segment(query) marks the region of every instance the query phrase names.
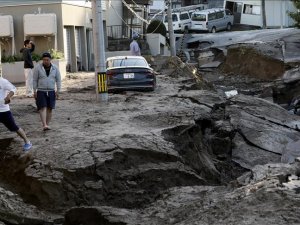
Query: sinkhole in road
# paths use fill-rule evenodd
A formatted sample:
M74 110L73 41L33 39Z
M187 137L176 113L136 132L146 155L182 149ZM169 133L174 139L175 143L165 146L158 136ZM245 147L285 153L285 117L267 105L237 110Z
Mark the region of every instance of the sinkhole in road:
M89 206L104 205L125 208L142 208L159 198L162 194L170 188L180 186L211 185L226 185L248 170L231 161L232 140L235 130L223 130L215 125L214 121L207 119L197 120L194 124L177 126L162 131L163 138L173 144L174 150L178 152L177 156L162 152L146 149L141 146L137 149L132 148L124 149L116 149L105 162L71 170L60 168L54 168L35 159L31 156L23 157L11 151L5 153L7 157L1 157L0 168L0 178L8 189L20 195L26 203L32 204L42 209L59 213L72 207L85 205ZM6 143L7 149L12 141L2 141Z

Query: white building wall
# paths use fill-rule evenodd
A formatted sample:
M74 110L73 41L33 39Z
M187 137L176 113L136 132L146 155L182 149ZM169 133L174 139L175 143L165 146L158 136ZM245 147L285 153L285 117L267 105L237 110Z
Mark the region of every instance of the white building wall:
M147 42L149 46L151 53L152 56L160 55L164 55L164 49L163 51L165 44L166 46L166 38L160 34L156 33L152 33L154 34L147 34Z
M281 26L286 27L293 26L294 22L289 16L288 17L287 11L294 11L296 10L292 2L293 1L281 0L266 0L266 9L267 27L279 27ZM249 25L258 26L262 27L262 11L261 13L257 15L244 13L244 8L246 4L257 6L261 7L261 0L230 0L228 1L235 2L243 2L243 9L241 17L241 24L245 24Z
M242 14L241 19L241 24L251 25L256 26L262 26L262 19L261 15L254 15L246 14Z
M106 22L106 25L109 26L118 25L122 25L123 12L123 8L122 1L120 0L109 0L108 2L107 0L106 11L106 18L108 18Z

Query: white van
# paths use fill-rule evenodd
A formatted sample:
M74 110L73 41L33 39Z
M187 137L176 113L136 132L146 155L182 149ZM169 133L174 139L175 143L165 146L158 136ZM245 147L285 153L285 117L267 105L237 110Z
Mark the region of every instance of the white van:
M174 32L182 32L191 28L191 19L190 17L193 12L184 11L182 12L173 12L172 15L173 28ZM168 19L166 13L163 18L163 22L166 27L166 28L168 32Z
M220 8L214 8L212 9L208 9L200 11L195 11L191 16L191 25L190 30L193 31L206 31L214 33L220 30L231 30L233 23L233 14L229 11L231 10Z

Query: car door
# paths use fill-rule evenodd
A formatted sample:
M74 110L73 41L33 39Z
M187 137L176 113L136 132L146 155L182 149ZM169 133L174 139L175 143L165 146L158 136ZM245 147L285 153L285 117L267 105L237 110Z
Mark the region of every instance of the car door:
M182 31L184 31L186 27L188 30L191 26L191 20L189 16L188 12L183 12L185 13L180 13L180 17L181 27Z
M216 29L220 30L224 30L225 29L227 24L226 23L225 14L224 16L224 11L220 11L218 12L217 13L217 20L218 28Z

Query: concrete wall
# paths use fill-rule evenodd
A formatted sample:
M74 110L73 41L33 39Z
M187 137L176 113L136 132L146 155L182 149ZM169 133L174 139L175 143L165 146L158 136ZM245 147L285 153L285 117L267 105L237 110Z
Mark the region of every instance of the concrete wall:
M14 34L16 50L16 54L19 54L19 50L23 47L24 38L24 29L23 16L26 14L33 14L38 12L38 8L41 8L41 13L55 13L57 16L57 26L62 28L61 13L61 8L59 4L35 4L34 6L30 5L14 6L0 7L0 12L4 15L12 15L13 19L14 27ZM36 48L35 52L39 54L51 48L54 48L55 43L53 38L46 37L42 36L37 36L35 37L26 37L33 40L36 44ZM58 49L63 51L63 42L60 42L61 36L63 36L63 32L59 29L58 30ZM11 47L10 44L12 43L8 43L2 47L2 51L9 52Z
M47 4L43 1L40 1L43 3L31 5L27 4L22 5L2 6L4 4L0 4L0 14L6 15L10 15L13 17L14 29L14 41L16 48L16 52L12 52L13 39L8 39L3 41L2 50L2 55L9 55L20 54L19 51L23 46L24 38L30 39L34 41L36 45L35 53L40 54L51 49L55 49L55 43L57 43L57 50L64 52L64 39L63 30L64 26L79 27L81 28L82 44L81 42L82 47L81 51L83 54L84 59L83 61L85 70L88 68L87 58L92 58L87 56L86 29L92 29L91 17L92 19L92 13L91 8L70 4L63 4L59 3ZM23 16L26 14L34 14L39 12L44 13L52 13L56 14L57 22L57 39L55 40L54 36L44 36L24 37L24 27ZM72 59L72 63L71 67L73 72L77 70L77 66L75 44L70 43L74 47L71 49ZM74 41L75 37L70 38Z
M289 27L294 25L294 21L288 16L287 11L296 11L296 9L293 4L292 1L280 0L269 0L271 1L266 1L266 9L267 27L278 27L282 26L285 27ZM261 0L229 0L229 2L242 2L243 4L243 9L240 23L243 24L258 26L262 27L262 14L256 15L250 14L246 14L243 12L244 10L244 5L246 4L260 6L261 8Z
M2 63L2 76L8 80L12 83L23 83L25 82L24 69L24 62L22 61L18 62L12 63ZM65 71L66 66L66 62L63 60L52 60L51 62L59 68L61 75L61 76L63 80L66 76L66 69ZM34 66L35 65L38 63L34 62Z
M121 56L127 56L131 55L130 51L113 51L111 52L105 52L105 58L107 59L108 57Z
M107 26L120 25L124 24L123 23L121 18L123 17L123 6L122 1L113 0L113 1L107 1L107 9L105 14L107 19ZM111 5L109 5L109 2L110 2Z
M154 33L152 34L147 34L146 37L151 53L151 55L155 56L158 55L164 55L164 47L166 44L166 38L160 34Z

